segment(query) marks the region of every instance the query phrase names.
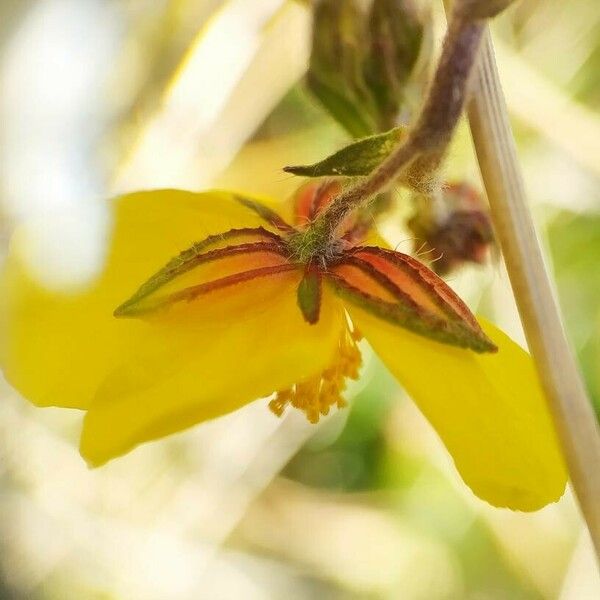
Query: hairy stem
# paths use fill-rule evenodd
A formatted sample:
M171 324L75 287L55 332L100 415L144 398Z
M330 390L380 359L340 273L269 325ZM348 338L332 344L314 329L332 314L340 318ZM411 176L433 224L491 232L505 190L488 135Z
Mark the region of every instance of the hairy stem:
M365 203L376 194L383 191L401 176L409 180L414 187L426 188L432 186L438 166L443 158L466 102L470 78L476 61L485 23L484 19L474 19L463 11L459 3L450 19L440 59L423 107L414 125L409 132L404 142L399 145L382 164L367 177L338 196L320 217L318 227L328 235L333 235L337 227L349 213Z

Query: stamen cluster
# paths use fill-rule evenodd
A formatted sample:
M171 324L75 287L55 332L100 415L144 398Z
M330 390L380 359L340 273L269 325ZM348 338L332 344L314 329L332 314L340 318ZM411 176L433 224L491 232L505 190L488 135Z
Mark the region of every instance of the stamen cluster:
M350 331L347 327L340 339L338 350L330 366L320 374L291 387L277 392L275 398L269 402L269 409L280 418L287 407L291 406L305 413L307 420L314 424L318 423L320 417L328 415L331 407L343 408L347 404L342 395L347 385L347 379L358 380L362 359L357 343L362 337L356 329Z

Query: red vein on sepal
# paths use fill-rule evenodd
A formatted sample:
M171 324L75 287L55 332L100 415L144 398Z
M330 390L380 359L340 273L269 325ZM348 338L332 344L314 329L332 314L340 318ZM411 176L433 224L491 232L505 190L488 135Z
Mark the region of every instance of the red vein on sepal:
M418 284L423 284L419 289L428 293L429 297L451 318L460 318L478 332L483 333L479 324L469 308L455 292L437 275L419 261L408 255L379 247L365 246L353 249L353 256L370 255L388 261L394 266L402 269L402 272Z
M278 275L297 270L298 266L290 264L276 265L269 267L260 267L218 279L190 287L165 297L161 302L154 305L147 311L142 310L139 314L146 312L157 310L175 303L184 301L191 302L200 296L225 288L271 275Z
M371 264L353 255L349 255L335 266L341 266L348 265L356 267L371 278L389 292L400 302L404 305L408 306L416 312L426 314L425 309L418 304L409 294L405 292L384 273L380 271ZM335 276L341 279L350 286L359 290L360 289L337 272ZM374 298L378 297L368 294Z
M341 191L342 187L338 180L329 180L320 184L314 197L311 209L312 209L311 219L313 220L330 204Z
M260 226L252 228L248 227L244 228L234 228L221 233L211 235L198 242L196 242L191 246L169 261L165 267L166 268L172 264L175 265L181 261L185 261L191 255L197 255L203 252L211 246L222 241L250 235L254 235L265 238L274 242L282 242L281 237L277 234Z
M252 210L257 214L265 221L272 225L281 231L287 233L291 233L296 230L284 220L279 214L268 207L258 202L235 194L234 197L239 203Z
M284 246L278 242L251 242L203 252L198 254L185 251L152 276L127 300L118 307L113 314L118 317L145 311L142 309L136 310L136 306L163 286L200 265L237 255L245 254L250 255L258 253L270 253L287 258L287 254Z
M493 352L497 350L496 346L481 332L474 330L462 321L452 321L440 317L422 308L410 298L405 302L406 296L402 291L398 297L401 302L395 303L388 302L358 288L350 283L341 276L332 272L328 272L327 277L335 292L343 299L349 301L377 317L428 338L447 344L465 348L469 348L477 352ZM395 285L392 281L385 282L386 276L380 273L369 272L375 279L389 291L393 293ZM365 272L369 271L368 266L355 264L359 268L364 267Z
M183 301L191 302L199 296L207 294L211 292L266 276L281 274L297 270L297 266L292 264L285 264L266 267L261 267L238 273L198 285L189 287L179 291L160 299L160 301L150 307L136 311L132 311L122 316L134 316L158 310L169 306L175 303Z
M210 250L211 246L227 240L232 240L236 238L255 235L266 239L274 243L283 245L283 241L279 235L260 226L255 228L236 228L217 234L211 235L196 243L181 252L176 256L172 258L158 271L149 278L138 290L136 294L141 293L146 286L150 287L152 283L156 283L156 279L160 278L162 285L179 275L196 266L195 260L199 260L201 256L206 256ZM246 242L246 244L251 243L258 243L256 242ZM237 246L228 246L228 248L233 247Z
M294 218L295 224L303 227L309 224L314 218L314 204L318 186L312 185L308 185L300 188L296 193L294 208Z

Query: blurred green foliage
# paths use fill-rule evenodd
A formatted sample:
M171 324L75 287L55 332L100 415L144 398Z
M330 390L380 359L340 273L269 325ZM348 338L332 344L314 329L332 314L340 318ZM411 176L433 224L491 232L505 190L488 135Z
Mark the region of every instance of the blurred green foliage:
M575 347L591 398L600 419L600 270L599 266L600 252L600 216L562 211L551 221L548 231L550 250L553 261L555 277L567 330Z

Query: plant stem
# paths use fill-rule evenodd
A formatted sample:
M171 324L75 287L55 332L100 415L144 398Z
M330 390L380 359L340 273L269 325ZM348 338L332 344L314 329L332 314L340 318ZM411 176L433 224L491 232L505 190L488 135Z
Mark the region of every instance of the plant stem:
M376 194L383 191L401 176L409 180L414 187L433 188L436 180L435 174L449 144L466 102L469 80L472 73L486 20L478 19L474 20L457 9L451 15L441 56L424 104L419 116L402 144L397 147L379 167L355 186L348 189L335 199L317 220L316 227L327 236L332 236L338 226L349 213L365 203Z
M524 186L497 71L490 34L486 30L480 61L477 67L474 94L468 108L469 119L480 168L490 204L497 237L500 243L525 332L561 443L569 470L572 484L599 558L600 554L600 430L563 330L559 311L545 267L543 258L527 203Z

